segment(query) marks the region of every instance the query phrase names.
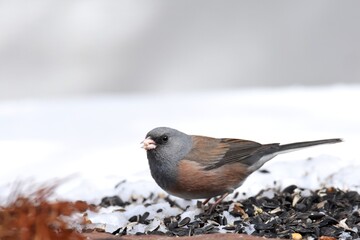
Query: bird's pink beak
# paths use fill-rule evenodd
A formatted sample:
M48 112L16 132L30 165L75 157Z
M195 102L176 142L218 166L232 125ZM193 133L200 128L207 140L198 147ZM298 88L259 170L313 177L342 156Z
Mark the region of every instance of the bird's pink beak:
M149 137L147 138L143 141L141 143L142 145L143 143L142 148L144 148L146 151L151 150L156 148L156 144L154 140L153 140Z

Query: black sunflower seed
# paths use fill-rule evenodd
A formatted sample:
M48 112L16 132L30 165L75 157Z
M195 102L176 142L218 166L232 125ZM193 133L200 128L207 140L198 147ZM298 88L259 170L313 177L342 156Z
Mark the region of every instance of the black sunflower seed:
M189 217L185 217L185 218L181 220L178 224L179 227L182 227L189 224L191 220Z
M233 231L235 230L235 226L224 226L226 227L222 227L222 229L226 230Z
M174 221L170 223L169 224L168 226L169 230L173 230L178 227L178 222Z
M115 195L116 196L106 197L102 198L101 203L99 205L102 207L117 206L124 207L126 205L119 196Z
M149 212L146 212L140 217L138 222L144 224L149 224L149 221L146 221L147 217L150 215Z
M325 214L320 212L314 212L308 215L308 217L312 220L316 220L320 219L325 216Z
M139 216L135 215L133 216L130 218L129 217L129 222L138 222L139 220Z

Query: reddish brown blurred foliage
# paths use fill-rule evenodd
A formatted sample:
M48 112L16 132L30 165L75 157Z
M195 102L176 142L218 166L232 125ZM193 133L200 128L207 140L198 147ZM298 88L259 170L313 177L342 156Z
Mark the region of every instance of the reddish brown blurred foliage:
M48 199L53 193L53 192L58 185L57 183L50 187L45 187L43 186L32 192L25 195L21 194L19 188L15 188L15 190L11 196L13 199L8 202L5 206L0 206L0 240L35 240L70 239L75 240L86 239L82 234L70 227L66 220L66 216L68 217L77 212L84 212L89 209L94 210L92 206L83 201L70 202L66 201L60 201L50 202ZM84 223L85 219L83 216L80 220L79 225Z

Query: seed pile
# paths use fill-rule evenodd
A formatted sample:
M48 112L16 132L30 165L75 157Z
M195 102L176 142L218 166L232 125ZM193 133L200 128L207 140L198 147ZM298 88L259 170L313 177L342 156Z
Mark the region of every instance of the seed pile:
M209 213L210 205L202 206L200 201L197 206L202 209L199 214L191 217L183 215L189 209L181 209L182 213L174 216L168 216L160 220L150 217L149 212L133 216L128 219L129 224L118 228L113 234L117 235L136 234L155 234L173 236L189 236L201 234L222 233L242 233L265 237L292 238L299 237L317 239L324 236L339 239L355 239L360 237L360 194L355 191L344 191L333 188L329 188L313 191L302 189L292 185L281 191L273 189L260 192L255 196L239 201L235 200L225 201L218 205L213 212ZM123 201L117 196L102 199L101 207L115 205L124 207L131 203ZM148 226L143 232L128 232L129 228L138 225ZM172 208L180 208L176 201L166 198ZM147 202L147 206L152 205Z

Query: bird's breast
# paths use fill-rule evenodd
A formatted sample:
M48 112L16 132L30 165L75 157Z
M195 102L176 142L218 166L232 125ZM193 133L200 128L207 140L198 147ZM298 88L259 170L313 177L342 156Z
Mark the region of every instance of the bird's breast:
M177 172L177 176L176 183L166 191L181 198L189 199L208 198L217 196L234 190L239 187L248 175L248 173L245 166L239 163L227 164L218 168L210 170L204 170L204 167L195 161L186 160L182 160L178 163Z

